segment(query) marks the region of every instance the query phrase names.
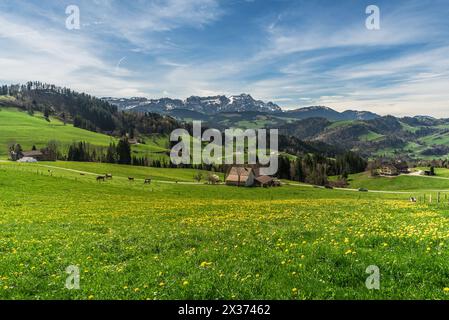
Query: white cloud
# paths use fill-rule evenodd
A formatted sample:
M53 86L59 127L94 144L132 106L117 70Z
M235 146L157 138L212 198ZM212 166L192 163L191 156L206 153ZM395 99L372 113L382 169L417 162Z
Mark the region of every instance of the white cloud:
M286 25L288 19L282 14L275 14L273 23L264 20L264 29L259 33L250 36L259 40L246 56L196 53L192 54L189 43L182 46L169 36L170 31L200 30L224 17L225 13L218 0L201 0L135 1L127 3L113 0L80 0L82 28L78 33L64 29L64 10L60 15L50 10L44 10L37 4L27 2L23 10L29 14L0 11L0 82L11 83L39 80L66 86L100 96L141 96L158 97L162 95L183 98L192 95L236 94L246 92L259 99L272 101L289 108L319 104L339 109L367 109L380 113L391 113L398 115L426 113L445 117L449 101L449 49L446 30L439 28L440 19L432 15L420 15L415 6L385 13L380 32L365 30L363 21L338 26L332 21L318 21L296 26ZM398 53L394 56L380 56L377 60L372 57L362 64L358 59L352 59L357 54L368 55L380 47L393 48L407 45L422 46ZM235 42L236 51L243 44ZM429 33L433 41L429 46Z

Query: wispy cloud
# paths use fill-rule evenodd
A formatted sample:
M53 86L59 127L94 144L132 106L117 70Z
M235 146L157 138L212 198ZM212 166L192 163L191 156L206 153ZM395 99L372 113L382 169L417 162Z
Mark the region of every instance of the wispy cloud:
M364 28L365 6L372 3L342 1L337 4L327 1L285 1L159 0L126 2L115 0L87 0L55 2L44 0L38 3L30 1L0 3L0 82L6 83L39 80L67 86L101 96L153 96L169 95L184 98L190 95L232 94L247 92L260 99L272 100L287 108L321 104L340 109L369 109L376 112L401 115L426 113L444 117L449 103L447 89L449 82L449 8L444 1L376 1L381 9L381 30L373 32ZM81 8L81 30L71 31L65 29L65 5L76 4Z

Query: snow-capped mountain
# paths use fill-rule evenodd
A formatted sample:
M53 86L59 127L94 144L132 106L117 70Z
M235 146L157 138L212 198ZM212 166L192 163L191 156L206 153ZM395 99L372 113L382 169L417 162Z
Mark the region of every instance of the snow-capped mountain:
M223 95L206 97L193 96L183 100L167 98L156 99L136 98L127 99L121 98L102 98L122 110L127 110L145 112L155 112L162 113L180 109L188 110L202 113L210 115L225 112L243 112L248 111L267 112L269 113L282 111L279 106L271 102L265 102L260 100L256 100L250 95L244 94L227 97Z

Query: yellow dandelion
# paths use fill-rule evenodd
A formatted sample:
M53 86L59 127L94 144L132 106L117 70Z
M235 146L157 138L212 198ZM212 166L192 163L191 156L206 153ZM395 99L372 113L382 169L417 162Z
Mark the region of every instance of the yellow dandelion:
M212 262L203 261L200 265L200 267L205 268L206 268L212 265Z

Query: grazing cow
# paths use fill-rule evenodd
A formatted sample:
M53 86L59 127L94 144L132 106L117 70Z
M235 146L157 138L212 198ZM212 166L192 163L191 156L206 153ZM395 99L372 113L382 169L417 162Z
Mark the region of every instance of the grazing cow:
M113 178L112 174L105 174L106 179L112 179Z
M146 180L145 178L144 184L151 184L152 180L151 178L147 178Z
M134 181L135 180L134 177L128 177L129 182L130 181Z
M96 180L98 181L96 182L101 182L101 181L105 182L105 178L106 180L105 176L97 176Z

